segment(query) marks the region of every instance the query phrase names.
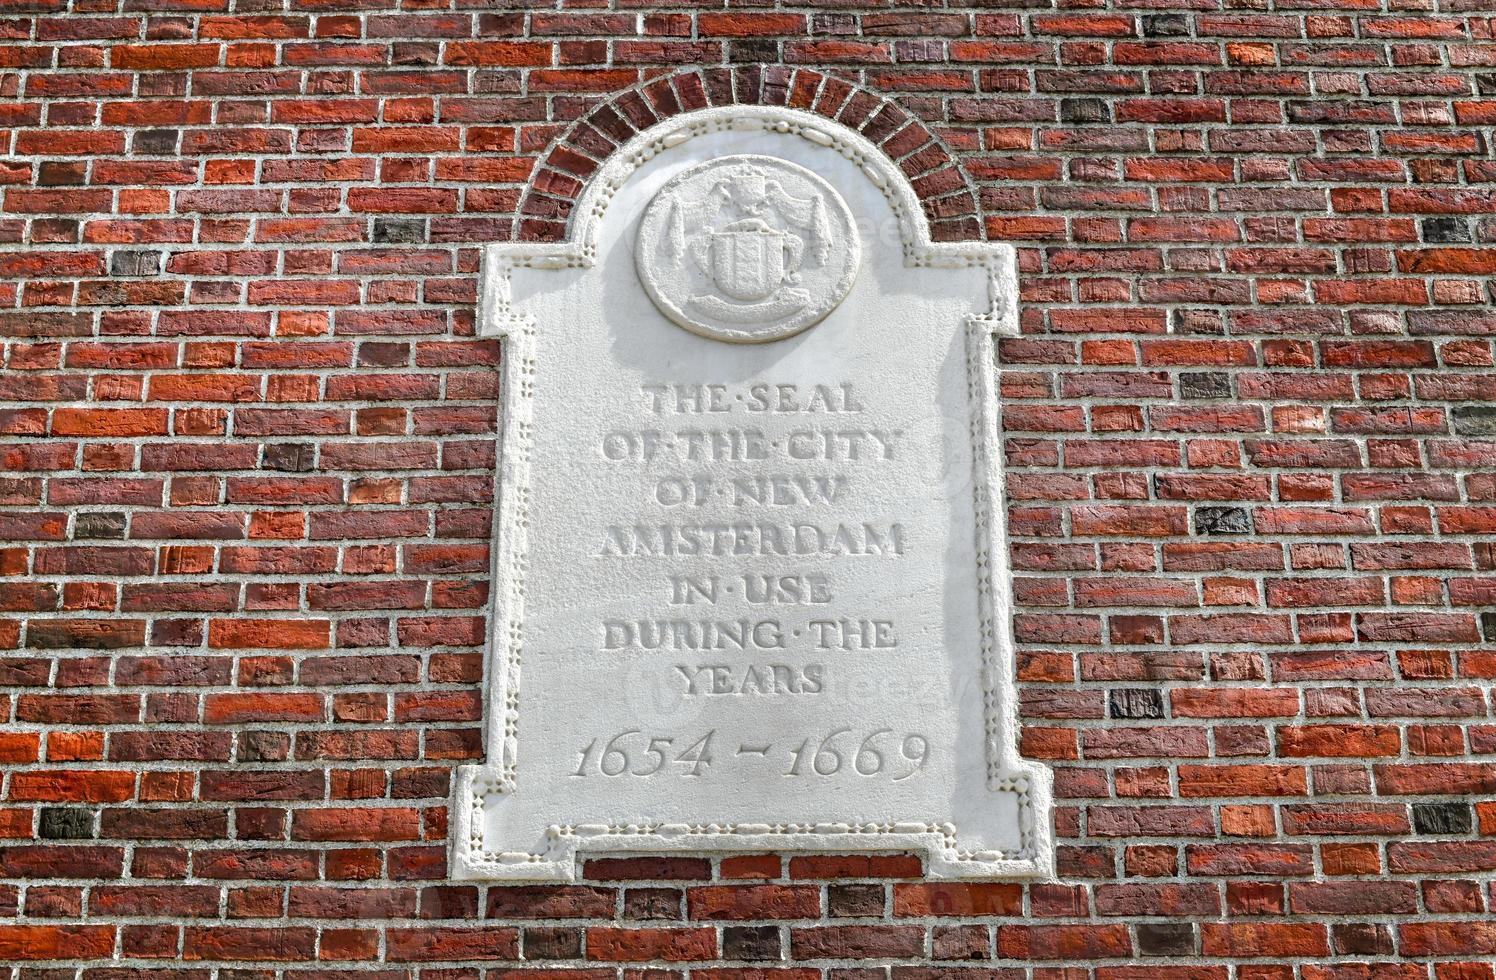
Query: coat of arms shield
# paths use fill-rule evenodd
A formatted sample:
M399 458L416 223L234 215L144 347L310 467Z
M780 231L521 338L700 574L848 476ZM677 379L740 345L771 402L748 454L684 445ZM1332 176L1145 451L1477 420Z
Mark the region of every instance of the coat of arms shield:
M762 221L750 220L730 225L726 230L710 232L708 251L714 282L729 297L746 302L756 302L766 299L780 288L785 278L786 233L772 228Z

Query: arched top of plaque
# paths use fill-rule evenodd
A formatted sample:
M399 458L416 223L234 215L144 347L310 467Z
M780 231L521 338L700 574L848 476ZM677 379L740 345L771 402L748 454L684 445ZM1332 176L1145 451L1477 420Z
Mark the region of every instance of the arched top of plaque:
M575 209L566 242L498 242L484 248L478 330L482 336L504 336L516 325L509 321L508 270L512 268L588 268L597 260L599 228L615 197L639 169L654 158L712 133L730 132L790 135L833 151L850 160L887 201L894 218L905 266L939 268L983 268L988 272L990 308L982 317L995 335L1018 336L1016 256L1011 244L976 241L940 242L932 240L929 224L913 186L897 164L866 137L843 125L805 111L775 106L734 105L705 108L677 115L635 136L612 155L588 181ZM667 312L672 320L707 337L714 335L691 326ZM770 338L736 338L737 342L758 342Z

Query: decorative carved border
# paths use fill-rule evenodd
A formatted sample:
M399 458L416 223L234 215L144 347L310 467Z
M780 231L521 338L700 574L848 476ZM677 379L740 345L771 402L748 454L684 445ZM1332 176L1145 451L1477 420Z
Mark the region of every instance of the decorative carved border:
M494 621L487 663L489 692L486 736L493 763L459 767L454 789L451 876L462 879L574 880L577 850L647 852L702 849L708 838L717 849L924 851L931 877L1033 877L1053 874L1049 768L1020 758L1016 743L1017 721L1003 471L997 425L995 337L1018 335L1016 257L1010 245L978 242L933 242L917 194L896 165L867 139L842 125L796 109L740 105L703 109L676 116L638 135L615 153L589 183L580 200L569 242L489 245L484 251L478 322L479 335L503 338L501 445L496 487L498 534L493 571ZM988 790L1016 795L1022 843L1016 852L963 849L951 823L705 823L556 825L548 828L546 846L539 852L487 851L484 847L484 798L513 791L516 781L519 677L523 651L524 586L528 552L529 474L532 437L535 322L513 306L509 279L513 269L590 268L596 261L598 227L616 193L644 163L701 135L732 130L793 135L846 156L884 194L896 218L906 267L986 269L989 309L967 318L966 345L973 465Z

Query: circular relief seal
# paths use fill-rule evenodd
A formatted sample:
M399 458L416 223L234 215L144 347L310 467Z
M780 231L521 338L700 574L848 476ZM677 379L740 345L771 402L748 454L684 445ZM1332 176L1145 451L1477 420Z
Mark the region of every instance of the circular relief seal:
M639 228L635 257L638 276L655 305L673 322L701 336L732 343L760 343L788 338L819 322L845 298L859 269L860 244L852 216L841 196L822 178L802 166L769 156L733 155L694 166L674 177L650 200Z

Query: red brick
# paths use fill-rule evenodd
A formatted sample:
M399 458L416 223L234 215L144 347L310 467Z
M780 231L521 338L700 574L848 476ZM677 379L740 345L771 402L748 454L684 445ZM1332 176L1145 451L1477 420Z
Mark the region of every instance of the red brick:
M203 800L305 800L317 798L323 791L323 779L319 771L311 770L273 770L238 773L231 770L207 770L200 775L200 795Z
M330 625L327 620L311 620L215 619L209 625L209 646L215 648L244 649L324 649L329 646Z
M697 17L698 29L703 36L721 35L740 36L799 34L804 32L807 23L804 15L788 13L749 12L716 13L704 12Z
M1130 882L1118 884L1098 884L1094 890L1098 914L1106 916L1165 915L1180 916L1211 916L1220 914L1218 892L1213 883L1203 882L1183 884ZM1171 860L1167 867L1161 869L1162 873L1173 875L1175 869Z
M1282 765L1181 765L1178 770L1180 795L1188 797L1283 796L1305 795L1307 791L1306 773L1301 767Z
M14 961L85 959L108 959L114 951L117 927L112 925L0 925L0 957Z
M691 919L753 920L785 918L791 919L818 917L821 905L819 888L807 885L784 885L762 884L701 887L691 888L687 894L687 906Z
M58 436L78 436L96 438L123 438L143 436L163 436L167 434L168 411L164 409L64 409L53 412L52 433Z
M552 45L547 43L493 41L465 41L446 44L445 64L465 66L481 66L528 67L547 66L552 63Z
M1302 957L1325 956L1330 953L1325 927L1317 923L1206 923L1202 925L1202 951L1208 956L1249 957Z
M1008 884L966 883L895 884L894 893L894 913L901 916L927 916L1016 915L1022 912L1022 890L1020 886Z
M158 45L123 45L112 48L112 64L114 68L144 70L173 70L212 67L218 64L221 54L221 46L214 44L187 45L183 44L162 44Z
M17 844L0 847L0 874L14 878L118 878L123 874L124 852L122 848L75 844L57 846L47 845Z
M1200 837L1215 835L1215 825L1210 811L1207 807L1153 805L1149 806L1121 806L1089 807L1087 813L1089 834L1100 838L1148 836Z
M1255 690L1238 688L1192 689L1180 688L1170 693L1173 717L1234 718L1280 717L1297 715L1299 709L1299 694L1295 689L1285 688Z
M907 957L917 954L923 947L923 930L917 926L877 925L840 925L791 929L790 946L792 956L798 959L837 959L881 957Z
M116 803L129 800L134 792L135 774L129 771L107 770L42 770L14 773L10 779L10 799L22 801Z
M390 841L419 839L421 835L420 815L416 809L403 807L373 808L341 807L328 810L297 810L293 816L291 834L292 840L335 841Z
M422 962L452 960L505 960L518 958L518 929L497 927L479 928L428 927L424 928L392 928L387 931L387 958L392 962Z
M606 918L612 915L616 902L616 893L611 889L586 886L512 886L489 889L485 917L496 919L565 918Z
M780 878L782 862L779 855L740 855L723 858L720 867L722 878Z
M622 962L640 962L657 960L669 962L687 962L713 959L716 954L717 943L715 930L708 928L633 928L594 927L587 931L587 951L589 959Z
M1129 932L1125 926L1108 925L999 926L997 930L998 957L1043 960L1081 960L1129 957L1134 954Z
M1395 756L1400 752L1401 744L1398 729L1390 725L1368 726L1346 725L1305 725L1301 726L1283 726L1277 729L1278 751L1284 757L1348 757L1357 758Z
M1483 840L1463 841L1401 841L1388 844L1388 867L1393 873L1440 874L1463 872L1488 872L1496 869L1496 842Z
M1378 882L1356 881L1352 882L1294 882L1289 885L1290 905L1293 911L1309 914L1362 915L1385 915L1414 913L1418 907L1418 888L1413 882L1387 881Z
M174 917L216 917L218 913L220 890L212 886L163 885L159 886L105 886L92 888L89 899L89 910L91 914L122 916L170 915Z
M1401 924L1398 928L1404 955L1421 957L1439 955L1496 955L1496 923L1477 921L1473 922L1412 922Z
M316 929L301 927L262 927L188 926L183 933L183 958L190 961L205 960L235 960L277 962L299 962L313 959L316 940Z

